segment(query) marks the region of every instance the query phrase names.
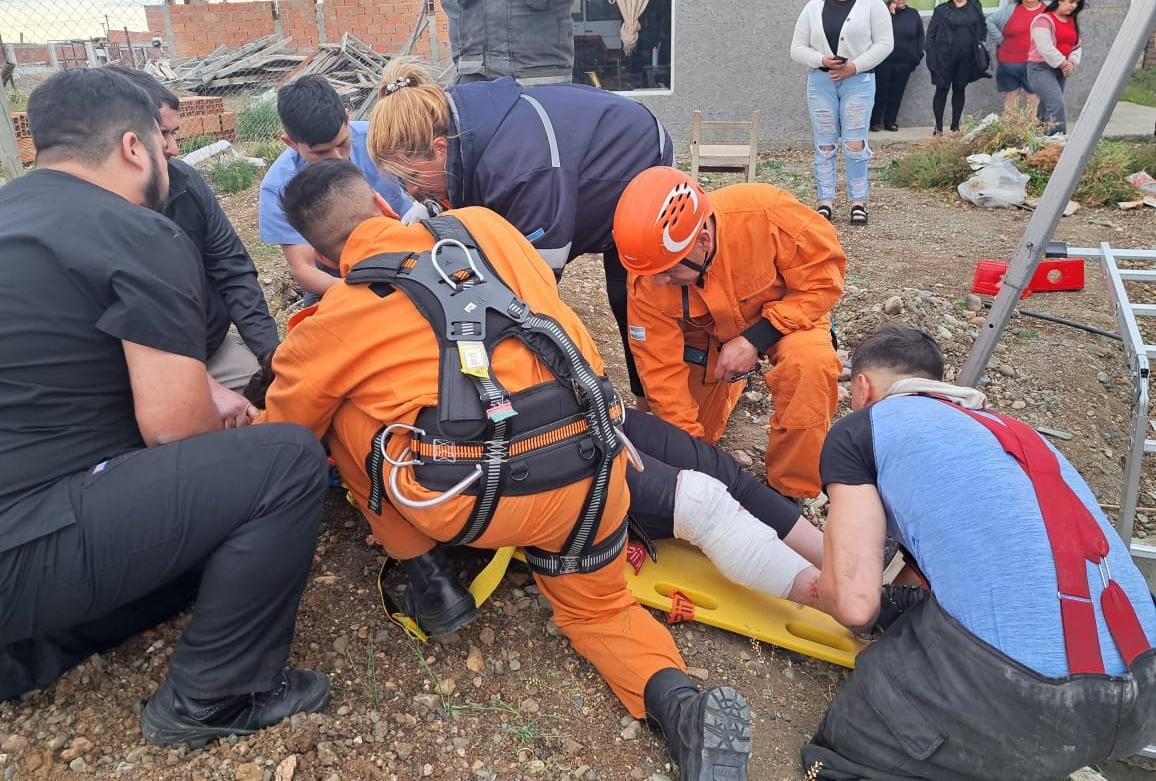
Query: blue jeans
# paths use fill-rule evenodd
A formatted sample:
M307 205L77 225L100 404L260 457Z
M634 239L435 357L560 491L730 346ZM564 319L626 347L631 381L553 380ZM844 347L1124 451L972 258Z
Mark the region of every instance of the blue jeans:
M830 201L834 199L837 187L837 147L842 141L846 173L848 197L852 202L865 202L868 196L868 163L872 154L867 143L870 116L874 105L876 83L874 73L859 73L838 82L832 81L827 72L813 69L808 73L807 98L815 144L814 172L820 201ZM862 148L857 151L851 148L850 142L862 142Z

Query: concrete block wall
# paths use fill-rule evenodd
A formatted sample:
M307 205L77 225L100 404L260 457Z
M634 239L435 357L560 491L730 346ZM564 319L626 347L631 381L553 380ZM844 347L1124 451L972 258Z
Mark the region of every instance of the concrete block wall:
M285 0L254 0L249 2L231 2L183 5L151 5L145 7L149 28L164 36L170 53L177 59L205 56L220 45L236 48L263 36L275 34L293 37L291 48L305 53L320 43L337 43L347 31L380 52L388 54L397 52L409 38L424 6L419 0ZM438 6L437 11L438 24L439 62L449 62L448 21ZM428 31L414 48L413 55L431 58Z

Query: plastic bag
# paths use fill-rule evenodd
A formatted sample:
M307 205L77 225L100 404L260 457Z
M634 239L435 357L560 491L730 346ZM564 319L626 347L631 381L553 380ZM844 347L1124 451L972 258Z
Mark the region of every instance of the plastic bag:
M1029 176L1018 171L1014 164L1005 159L997 159L993 163L982 168L958 186L957 191L962 198L976 205L986 208L1004 208L1021 206L1024 202Z

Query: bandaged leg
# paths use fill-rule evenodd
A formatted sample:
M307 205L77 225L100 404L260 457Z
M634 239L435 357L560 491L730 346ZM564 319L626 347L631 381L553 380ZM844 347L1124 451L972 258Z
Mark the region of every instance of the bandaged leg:
M777 598L788 598L808 604L812 601L807 596L818 572L802 557L780 540L775 531L758 520L743 508L728 492L725 484L703 473L685 470L679 473L675 499L674 528L675 536L698 547L727 578L739 584Z

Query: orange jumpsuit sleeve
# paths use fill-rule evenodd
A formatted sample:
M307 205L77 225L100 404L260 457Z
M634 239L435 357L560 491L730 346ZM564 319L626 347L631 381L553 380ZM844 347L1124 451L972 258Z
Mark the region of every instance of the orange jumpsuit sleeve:
M816 215L808 215L806 226L795 241L793 251L775 260L788 291L782 298L767 303L762 310L762 315L781 335L811 328L830 313L843 292L846 258L833 225ZM800 203L797 208L808 209Z
M689 389L690 370L684 359L685 339L677 321L666 315L639 288L639 280L632 276L628 282L628 320L630 331L629 345L651 409L658 417L697 438L704 438L705 432L699 420L699 408Z
M334 416L344 400L346 384L344 380L351 368L345 358L351 351L314 316L303 322L289 332L275 353L273 360L274 379L267 392L263 422L291 422L307 427L320 439L329 431Z

